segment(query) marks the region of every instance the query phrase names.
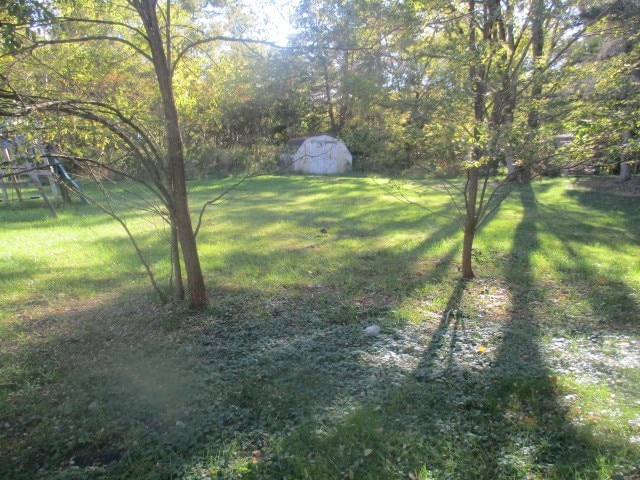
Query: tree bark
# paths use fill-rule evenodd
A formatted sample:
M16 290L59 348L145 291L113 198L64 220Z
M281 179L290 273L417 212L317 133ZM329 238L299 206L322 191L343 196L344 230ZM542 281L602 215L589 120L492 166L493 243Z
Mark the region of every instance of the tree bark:
M170 203L170 214L176 228L184 262L190 303L190 307L195 310L201 310L207 305L208 300L192 226L188 204L184 163L183 147L178 116L173 90L171 72L160 31L156 10L157 0L131 0L143 22L151 52L152 59L162 99L164 117L167 142L167 159L170 175L170 187L173 198Z
M475 277L472 266L472 260L473 244L475 236L477 223L476 212L476 206L478 190L479 168L473 167L468 172L466 211L466 217L463 241L462 266L462 277L465 279L471 279Z
M510 146L505 149L505 160L507 171L507 178L509 181L513 181L517 180L518 167L515 163L514 153L512 148Z
M542 97L542 81L541 77L543 70L540 64L544 51L544 25L545 7L544 0L533 0L531 19L531 57L533 64L533 75L531 91L531 96L532 106L529 111L527 117L528 133L529 141L533 146L535 140L538 136L538 132L540 125L540 114L537 104ZM518 181L529 181L532 177L532 172L530 167L527 166L519 168ZM539 156L539 152L531 151L530 156ZM530 163L537 163L535 158L529 158Z
M631 137L631 133L628 129L622 133L623 147L623 151L621 155L620 171L618 179L621 182L629 181L631 178L631 163L629 160L629 156L626 150L627 144Z
M175 298L179 300L183 300L185 296L184 284L183 282L180 258L178 233L176 225L172 222L171 229L171 245L172 269L173 273L172 278Z
M326 58L323 53L322 65L324 78L325 100L327 111L328 116L330 121L331 129L332 134L337 136L339 132L338 124L335 117L333 99L331 91L331 87L329 69L328 62Z
M467 171L467 182L465 188L465 208L466 212L462 259L462 277L467 280L475 277L472 267L472 251L477 225L477 211L479 176L480 164L483 158L483 149L481 145L482 138L480 125L485 121L485 99L484 68L478 57L476 34L476 15L475 0L468 0L469 14L469 50L473 57L469 69L469 79L473 88L472 100L473 104L475 125L473 131L473 144L471 154L471 165Z
M544 0L535 0L532 8L531 31L531 45L532 61L534 65L534 76L532 84L531 96L534 103L528 114L527 122L529 128L533 131L538 129L540 122L539 113L535 102L539 101L542 95L542 82L540 78L542 71L540 67L540 63L544 50L544 31L543 24L545 12Z
M485 40L489 39L492 42L498 42L502 47L496 54L495 67L500 74L501 80L500 90L493 97L493 107L489 120L489 125L491 132L491 143L490 154L493 162L497 165L501 154L504 150L504 158L507 170L507 180L512 181L517 179L518 167L515 163L513 148L509 136L505 137L504 131L509 132L510 128L513 123L517 100L517 88L513 76L513 71L509 68L515 48L515 42L512 25L506 22L502 9L504 4L508 15L513 8L508 0L504 2L492 0L485 3L489 13L485 30Z

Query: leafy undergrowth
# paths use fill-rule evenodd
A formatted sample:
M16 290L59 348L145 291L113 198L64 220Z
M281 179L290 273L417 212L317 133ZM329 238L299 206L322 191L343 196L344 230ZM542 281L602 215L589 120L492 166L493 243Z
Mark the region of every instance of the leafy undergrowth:
M3 474L8 478L535 478L634 478L640 455L640 344L636 336L589 330L569 338L522 320L491 322L469 319L459 310L445 312L439 322L403 323L397 319L359 318L349 323L305 298L290 297L288 293L273 304L255 298L234 296L227 316L219 312L184 317L177 331L163 320L177 314L145 305L142 315L137 304L104 314L102 305L94 311L73 313L64 325L41 325L38 345L14 355L14 369L3 375ZM375 320L382 330L372 335L365 330ZM158 320L148 321L150 309Z
M469 282L457 281L458 246L436 225L421 234L407 222L407 237L374 222L380 218L342 225L329 205L313 207L324 223L265 235L258 210L246 219L255 237L246 240L244 253L230 254L245 220L238 216L223 251L242 263L215 266L222 279L210 285L212 304L208 311L192 315L179 305L159 306L143 287L35 309L23 307L11 322L5 322L0 349L0 479L190 479L229 478L282 479L632 479L640 477L640 351L638 301L631 287L637 283L637 270L614 270L611 264L630 262L638 233L637 211L625 210L625 222L608 231L609 243L577 219L583 202L593 208L593 193L558 183L551 189L524 189L493 218L494 229L484 231L475 253L476 269L483 277ZM565 215L556 218L557 198L563 198ZM585 222L608 221L595 210ZM272 262L254 251L271 247ZM594 238L601 242L600 250L592 250ZM261 197L261 208L275 208ZM619 258L605 261L614 250Z

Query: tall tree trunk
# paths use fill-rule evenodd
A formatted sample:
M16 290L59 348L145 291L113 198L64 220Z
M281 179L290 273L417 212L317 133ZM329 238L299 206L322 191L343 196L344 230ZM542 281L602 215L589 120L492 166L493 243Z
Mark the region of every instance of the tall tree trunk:
M540 62L544 51L544 35L543 24L545 11L544 0L533 0L531 23L531 48L532 60L534 68L534 75L531 94L533 104L528 113L527 123L529 128L533 131L537 130L540 122L539 113L536 103L542 97L542 86Z
M340 136L341 132L345 128L350 110L348 104L348 97L347 97L344 85L346 81L348 73L350 69L350 61L349 50L344 50L341 68L342 85L341 104L338 112L338 116L336 136Z
M477 223L476 212L476 205L478 192L479 168L473 167L468 171L468 175L466 196L466 216L463 241L462 266L462 277L465 279L471 279L475 277L472 266L472 260L473 244L475 236Z
M180 258L178 233L176 225L172 222L171 229L171 245L172 269L173 273L172 278L175 298L183 301L185 294Z
M631 178L631 166L630 157L626 150L627 144L631 137L631 133L628 129L622 133L623 149L621 156L620 171L618 179L621 182L629 181Z
M190 216L188 204L182 140L180 132L178 116L173 91L171 74L161 34L156 12L157 0L131 0L132 5L136 8L143 22L151 51L153 63L162 99L164 118L167 140L167 159L170 175L170 186L173 197L170 201L171 208L170 212L172 220L177 228L178 237L182 252L187 278L187 285L191 309L199 310L207 306L208 301Z
M533 0L531 18L531 57L533 65L533 74L531 92L531 97L532 105L528 113L527 120L529 141L531 145L535 145L535 141L538 135L538 131L540 126L540 115L537 103L542 99L542 81L541 76L543 69L540 64L544 51L544 25L545 7L544 0ZM522 181L527 181L531 179L532 173L530 167L519 167L518 179ZM539 152L534 149L528 154L533 158L529 158L529 164L541 159L534 156L539 156Z
M508 20L513 14L513 7L509 0L498 1L492 0L485 3L488 12L487 25L486 29L489 33L488 39L493 42L498 42L502 47L496 55L495 67L501 76L501 84L500 89L493 97L493 107L489 121L492 140L490 154L493 162L498 165L501 153L504 152L504 158L507 169L507 179L511 181L517 178L518 168L515 164L514 151L508 135L505 142L505 131L508 133L513 122L517 99L516 85L513 79L513 72L510 67L515 47L515 40L513 36L513 26ZM503 4L506 11L506 21L502 10Z
M473 87L472 102L473 100L475 126L473 132L473 145L471 153L471 166L467 172L467 181L465 189L465 207L466 211L462 259L462 275L464 279L474 278L472 266L472 253L477 224L477 211L479 176L479 165L483 158L482 137L481 126L485 119L485 96L484 69L477 51L476 28L476 13L475 0L468 0L469 14L469 51L472 56L471 64L469 68L469 79Z
M514 181L517 179L518 167L515 162L514 154L512 146L508 146L505 150L505 160L507 171L507 179L510 181Z
M325 96L325 100L327 111L329 117L331 128L332 133L337 136L339 132L338 124L335 117L334 108L333 98L331 90L331 86L329 68L327 58L323 55L322 63L324 79Z

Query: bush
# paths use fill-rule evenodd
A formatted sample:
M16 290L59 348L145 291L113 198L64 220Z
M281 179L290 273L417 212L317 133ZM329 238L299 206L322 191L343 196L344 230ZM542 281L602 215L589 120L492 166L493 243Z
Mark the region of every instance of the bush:
M276 146L264 143L258 143L251 145L239 145L222 148L211 147L206 149L190 158L187 163L187 176L191 179L204 178L224 174L254 172L268 172L276 169L278 148Z

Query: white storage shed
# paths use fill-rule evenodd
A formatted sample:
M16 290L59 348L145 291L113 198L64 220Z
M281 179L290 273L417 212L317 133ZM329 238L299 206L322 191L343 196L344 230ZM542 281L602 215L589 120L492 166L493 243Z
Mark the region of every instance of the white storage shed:
M284 159L290 166L291 170L297 172L322 175L338 174L350 171L352 167L352 156L345 144L340 140L328 135L320 135L322 136L305 137L293 139L288 142Z

